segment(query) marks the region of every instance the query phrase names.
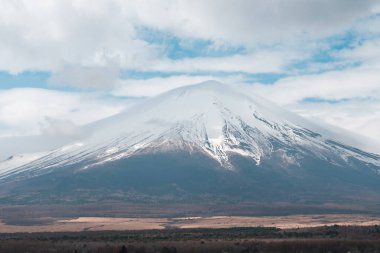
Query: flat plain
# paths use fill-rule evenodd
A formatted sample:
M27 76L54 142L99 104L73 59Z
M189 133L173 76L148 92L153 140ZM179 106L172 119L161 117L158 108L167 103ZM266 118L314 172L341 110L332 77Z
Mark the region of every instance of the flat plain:
M170 229L207 229L205 228L215 229L241 227L275 227L281 229L308 228L314 227L339 225L340 226L371 226L380 225L380 216L357 214L323 214L321 215L299 215L277 216L259 216L255 217L239 216L222 216L200 217L157 218L124 218L102 217L81 217L65 219L51 219L47 222L40 224L7 224L3 222L0 223L0 233L16 233L25 232L29 233L36 232L69 232L92 231L104 231L143 230Z

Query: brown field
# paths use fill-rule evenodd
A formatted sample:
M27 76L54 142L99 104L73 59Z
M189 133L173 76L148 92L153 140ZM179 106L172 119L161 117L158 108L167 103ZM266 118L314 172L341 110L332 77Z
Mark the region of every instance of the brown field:
M100 217L84 217L65 219L53 219L46 223L42 224L31 224L29 225L0 223L0 233L33 232L69 232L92 231L106 231L113 230L117 231L128 230L141 230L164 229L168 228L173 229L216 228L251 227L274 227L282 229L303 228L338 225L343 226L369 226L380 225L380 216L368 215L327 214L321 215L300 215L278 216L245 217L243 216L222 216L200 217L166 218L122 218Z
M344 226L334 225L328 226L303 228L283 229L264 227L205 229L177 229L173 228L150 230L102 231L23 233L0 234L0 253L55 253L59 252L74 253L132 253L220 253L224 252L233 253L345 253L380 253L380 227L376 225L372 226ZM79 223L94 222L87 218L79 218L72 223ZM108 223L109 219L104 219L97 222Z

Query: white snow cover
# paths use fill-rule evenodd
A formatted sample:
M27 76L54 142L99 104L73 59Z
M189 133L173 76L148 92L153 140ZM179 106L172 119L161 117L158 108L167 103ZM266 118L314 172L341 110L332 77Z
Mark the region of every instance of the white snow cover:
M297 164L298 157L288 154L286 148L277 150L273 146L273 142L280 143L285 147L292 147L301 150L307 150L322 159L337 163L341 161L347 161L350 156L366 162L380 165L378 156L367 156L362 153L326 142L324 137L308 129L315 129L314 124L273 104L262 98L251 94L247 94L242 90L213 81L208 81L203 83L175 89L145 101L117 115L87 126L85 130L95 133L89 137L69 146L54 150L35 160L23 166L8 166L6 170L0 170L0 178L12 175L25 171L31 171L35 173L42 173L58 166L73 164L85 161L85 165L79 169L88 169L95 165L127 157L137 153L167 150L186 150L190 152L203 152L216 160L227 169L233 169L229 161L230 155L235 154L253 158L259 166L263 158L269 158L274 152L281 157L284 164ZM340 158L337 160L332 160L333 155Z
M40 158L46 155L49 152L39 152L41 153L25 154L17 155L9 157L9 158L4 161L0 162L0 178L6 175L11 172L16 168L22 166Z

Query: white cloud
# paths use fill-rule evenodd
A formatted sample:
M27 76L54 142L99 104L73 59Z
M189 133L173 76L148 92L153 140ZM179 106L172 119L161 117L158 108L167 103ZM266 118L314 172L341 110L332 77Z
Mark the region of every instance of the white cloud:
M359 45L354 48L347 49L343 50L340 52L334 55L346 61L357 62L359 62L367 67L376 67L380 68L380 38L366 40Z
M79 137L83 134L80 127L70 120L65 120L48 117L45 117L45 121L44 124L41 124L41 135L54 136L65 136L74 138L78 138Z
M297 39L301 36L314 38L329 35L347 28L357 19L371 12L378 2L369 0L362 1L348 0L326 0L312 1L294 0L290 1L278 0L267 1L253 0L245 0L231 1L227 0L213 1L204 1L200 0L190 1L156 1L131 1L129 5L136 19L140 23L174 33L181 37L194 37L239 44L251 45L258 42L263 43Z
M219 59L168 60L162 47L147 42L141 39L136 28L145 26L175 35L184 40L191 38L211 40L216 45L241 45L253 50L265 45L289 44L299 50L307 44L308 38L319 38L330 35L350 27L355 20L371 13L377 1L332 0L310 1L297 0L287 1L280 0L266 1L253 0L189 1L172 0L158 1L145 1L133 0L129 1L113 0L85 1L47 0L25 1L1 1L0 16L0 69L14 73L26 70L44 70L56 72L56 76L52 81L81 85L100 85L93 81L93 71L100 67L105 67L103 52L119 59L121 68L138 70L146 69L190 71L195 70L246 71L256 71L278 70L290 58L288 54L275 53L256 54ZM69 77L67 81L63 75L68 72Z
M72 130L72 135L75 131L74 125L83 125L119 112L128 106L131 101L121 101L114 99L106 99L96 94L65 92L55 91L42 89L24 88L18 88L20 89L0 90L0 124L2 127L0 130L0 136L24 135L47 134L68 134ZM67 127L72 129L62 130Z
M263 50L244 55L236 55L221 57L204 57L188 58L176 60L166 59L160 59L140 68L141 70L154 71L163 71L182 72L191 73L199 71L214 72L243 72L252 73L275 72L282 72L286 66L294 61L305 57L305 53L285 50L274 49L270 50Z
M72 66L68 66L61 69L52 75L48 80L49 84L60 86L78 86L84 88L107 89L111 89L119 75L119 68L115 66L105 67L84 67Z
M112 92L113 95L118 96L143 97L144 96L154 96L169 90L183 86L199 83L208 80L217 80L221 82L228 83L239 83L242 79L239 75L227 77L203 76L177 75L179 76L163 77L158 77L154 78L137 80L135 79L119 80L116 88Z
M134 27L129 16L124 13L118 2L114 1L51 1L17 1L1 1L0 16L0 59L1 57L0 68L13 73L28 70L57 70L66 65L81 66L102 66L101 58L105 51L111 55L118 55L124 66L133 67L155 55L155 49L143 41L136 39Z
M366 101L355 100L338 103L339 104L323 103L308 103L296 104L288 107L300 114L305 116L314 118L321 119L332 125L338 125L351 131L365 135L374 139L380 140L380 133L379 129L380 123L380 105L379 101L365 100Z
M348 69L328 72L316 75L299 76L286 78L279 81L272 85L253 85L253 91L260 94L268 99L273 101L305 116L324 121L327 123L341 127L361 135L365 135L372 139L376 140L380 143L380 74L380 69L376 68L362 67L363 68ZM328 101L319 103L304 102L306 98L315 98Z
M100 65L85 67L87 66L67 65L63 66L59 69L53 72L51 77L49 78L48 83L52 85L63 86L78 86L84 88L107 89L111 89L113 86L120 73L120 57L108 55L105 51L103 53L98 55L97 60Z
M306 98L319 98L336 100L350 98L365 98L369 97L380 98L380 70L376 68L355 68L338 71L333 71L320 74L290 77L282 79L272 85L255 85L255 91L272 100L284 105L299 102Z

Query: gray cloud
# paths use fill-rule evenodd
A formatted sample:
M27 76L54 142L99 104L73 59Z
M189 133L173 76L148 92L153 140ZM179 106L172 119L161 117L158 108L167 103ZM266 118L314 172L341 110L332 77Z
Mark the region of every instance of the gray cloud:
M41 126L41 134L43 135L52 136L56 136L75 137L79 137L84 134L81 130L81 127L77 125L73 122L69 120L56 119L56 118L49 117L45 117L45 122Z
M157 66L168 64L175 69L177 62L168 62L162 48L139 38L136 27L146 26L175 35L184 40L190 38L211 40L216 45L242 45L255 51L265 44L274 45L285 44L298 50L307 48L309 38L318 38L340 32L352 26L355 21L364 16L370 15L380 1L330 0L311 1L297 0L276 0L266 1L254 0L184 1L174 0L156 1L122 0L76 1L57 0L47 3L42 0L30 1L2 1L0 11L0 69L14 73L26 70L46 70L54 72L53 82L64 82L81 85L85 82L94 83L95 87L104 85L99 80L106 80L112 76L103 61L104 49L111 55L118 55L120 62L120 68L142 70L153 63ZM70 78L65 79L66 73ZM93 72L100 72L104 74L97 74ZM304 43L301 48L299 43Z
M61 69L54 73L48 80L49 84L61 86L74 86L85 88L106 89L110 89L114 86L115 80L117 80L119 72L119 68L115 66L105 67L96 66L96 67L67 66Z
M228 1L230 0L210 1L174 1L161 2L155 1L140 1L135 3L138 22L174 33L180 36L211 39L216 41L220 40L248 46L256 46L255 42L266 43L273 43L298 40L309 37L316 38L333 34L351 26L353 22L362 17L371 14L372 10L378 5L379 1L366 0L362 1L350 0L323 0L315 1L293 0L288 1L282 0L261 1L247 0ZM147 11L149 5L153 5L152 11Z

